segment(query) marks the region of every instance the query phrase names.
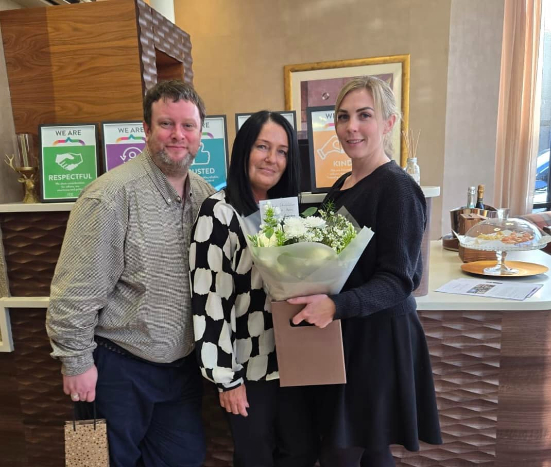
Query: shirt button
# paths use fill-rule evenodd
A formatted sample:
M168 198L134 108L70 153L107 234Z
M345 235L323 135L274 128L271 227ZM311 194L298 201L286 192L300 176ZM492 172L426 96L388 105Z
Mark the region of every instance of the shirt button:
M176 199L177 202L181 202L181 197L178 196Z
M169 198L167 198L167 202L170 203L171 201L171 199Z

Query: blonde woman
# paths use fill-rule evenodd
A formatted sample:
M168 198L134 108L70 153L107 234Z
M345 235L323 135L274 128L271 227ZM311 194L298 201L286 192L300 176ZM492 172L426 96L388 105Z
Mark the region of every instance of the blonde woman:
M395 465L388 445L400 444L410 451L419 450L419 440L440 445L441 439L431 366L425 336L416 311L416 302L411 293L419 286L422 268L420 250L426 222L426 203L421 188L391 158L390 135L400 116L392 91L386 83L374 77L361 77L346 83L337 98L335 116L336 132L342 147L352 162L352 170L337 180L325 199L332 201L337 209L344 205L360 225L372 228L375 234L341 292L335 296L319 295L290 299L291 303L307 305L294 319L295 325L304 320L323 328L336 318L342 320L347 379L347 384L327 387L324 394L321 462L323 466L338 467L361 466L386 467Z

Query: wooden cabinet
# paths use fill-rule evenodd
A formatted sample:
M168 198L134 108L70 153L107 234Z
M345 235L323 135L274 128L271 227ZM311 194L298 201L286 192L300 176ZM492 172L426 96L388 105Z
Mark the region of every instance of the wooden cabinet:
M141 120L143 94L159 80L178 78L192 84L193 79L190 36L140 0L112 0L108 2L96 2L41 8L0 11L0 22L16 131L37 134L38 125L45 123L96 123L109 120Z

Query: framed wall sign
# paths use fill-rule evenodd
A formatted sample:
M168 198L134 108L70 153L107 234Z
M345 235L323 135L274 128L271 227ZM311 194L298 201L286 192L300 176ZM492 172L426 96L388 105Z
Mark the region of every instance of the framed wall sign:
M102 122L103 148L103 167L105 172L125 163L134 158L144 150L146 143L144 127L142 121L128 121L124 122Z
M285 111L273 111L279 114L288 120L292 127L295 131L297 127L296 120L296 112L293 110L289 110ZM235 123L236 133L240 129L243 124L253 113L235 113Z
M64 124L46 125L39 125L40 149L41 197L43 202L73 201L77 198L84 187L97 178L98 174L97 139L98 129L96 124Z
M409 94L410 72L410 55L396 55L379 57L288 65L284 67L285 108L289 110L295 110L298 114L298 124L297 131L309 130L306 111L307 107L334 106L341 87L356 76L375 76L387 82L393 91L398 106L402 113L401 125L395 124L392 135L393 157L401 166L405 167L407 156L407 150L403 133L407 134L409 127Z
M334 106L320 106L307 108L308 135L310 159L311 185L313 193L327 192L337 179L345 173L351 171L351 160L343 151L335 131L334 118Z
M199 150L190 168L190 170L201 176L217 190L223 189L226 185L228 162L226 115L218 115L216 116L206 116L203 126L201 142Z

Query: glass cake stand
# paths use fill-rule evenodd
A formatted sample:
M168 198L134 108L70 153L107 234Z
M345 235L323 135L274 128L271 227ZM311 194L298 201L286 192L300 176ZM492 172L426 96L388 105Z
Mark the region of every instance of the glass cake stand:
M496 253L497 263L489 265L481 270L484 275L499 276L530 275L531 274L521 274L518 266L533 264L531 263L514 262L508 265L505 260L508 253L512 251L524 251L541 249L551 242L551 235L547 235L532 223L518 218L508 218L505 211L499 217L486 220L475 225L463 236L458 236L460 245L466 248L484 251L492 251ZM541 265L539 271L533 274L545 272L547 268ZM531 268L535 271L539 268ZM485 261L479 263L489 263ZM467 272L476 272L471 270Z

